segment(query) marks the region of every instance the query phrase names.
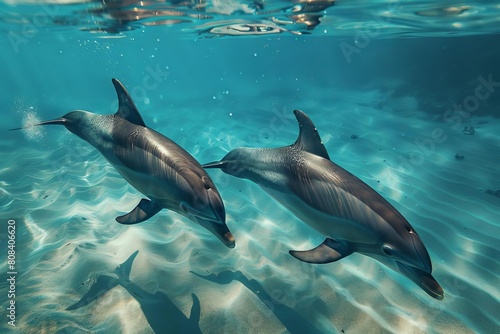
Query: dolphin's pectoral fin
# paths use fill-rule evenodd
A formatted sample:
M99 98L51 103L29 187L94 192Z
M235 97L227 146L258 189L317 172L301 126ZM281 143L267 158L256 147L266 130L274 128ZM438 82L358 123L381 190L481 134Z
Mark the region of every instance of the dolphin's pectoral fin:
M116 221L122 224L136 224L144 221L150 218L160 211L162 207L147 199L142 199L136 207L129 213L125 215L120 216L116 218Z
M311 263L321 264L333 262L341 259L353 253L353 251L343 244L335 240L330 238L326 238L324 242L315 248L307 251L297 251L291 250L289 253L296 258L304 262Z

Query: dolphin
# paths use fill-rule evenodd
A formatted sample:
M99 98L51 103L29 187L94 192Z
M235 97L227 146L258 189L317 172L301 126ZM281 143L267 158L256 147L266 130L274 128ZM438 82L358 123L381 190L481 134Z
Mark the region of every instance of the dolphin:
M121 83L116 79L112 79L119 102L118 110L115 114L101 115L81 110L76 110L56 119L35 124L32 126L50 125L55 124L65 126L68 130L94 146L116 169L124 179L145 196L130 213L115 218L121 224L135 224L147 220L164 208L174 211L187 217L210 231L222 241L229 248L235 248L235 239L226 224L226 217L224 205L218 190L209 176L199 163L186 151L170 139L147 127L129 94ZM18 130L23 128L10 129Z
M205 164L204 168L219 168L225 173L255 182L263 189L300 219L325 236L325 241L314 249L303 251L291 250L290 254L299 260L310 263L328 263L337 261L355 252L370 256L410 279L431 296L439 300L444 298L443 289L433 277L430 257L424 244L415 230L403 216L385 199L357 177L332 162L313 123L305 113L296 109L294 113L299 124L300 132L297 140L293 145L276 148L238 148L229 152L222 160Z

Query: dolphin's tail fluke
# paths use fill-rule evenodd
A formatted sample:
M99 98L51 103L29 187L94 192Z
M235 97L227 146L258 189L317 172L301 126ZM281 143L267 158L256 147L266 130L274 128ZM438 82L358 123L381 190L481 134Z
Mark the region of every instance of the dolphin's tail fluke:
M31 128L35 126L51 125L53 124L64 125L67 123L67 119L66 119L62 117L56 119L42 122L34 124L31 124L27 126L17 128L9 129L9 131L20 130L27 129Z

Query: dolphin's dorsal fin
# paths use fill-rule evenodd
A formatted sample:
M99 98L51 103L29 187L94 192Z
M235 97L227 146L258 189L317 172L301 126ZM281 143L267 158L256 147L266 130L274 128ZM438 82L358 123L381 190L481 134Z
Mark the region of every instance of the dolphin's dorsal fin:
M293 110L299 124L299 135L297 141L292 145L298 148L307 152L317 155L326 159L330 160L328 153L325 148L322 142L318 132L315 126L307 115L303 112L299 110Z
M133 262L137 255L139 251L140 250L136 250L135 252L131 254L127 260L123 263L116 267L114 273L122 280L129 281L130 279L130 275L132 267Z
M136 125L142 126L146 127L146 126L141 116L128 92L118 79L113 78L112 81L116 91L119 104L118 110L115 115L124 119Z

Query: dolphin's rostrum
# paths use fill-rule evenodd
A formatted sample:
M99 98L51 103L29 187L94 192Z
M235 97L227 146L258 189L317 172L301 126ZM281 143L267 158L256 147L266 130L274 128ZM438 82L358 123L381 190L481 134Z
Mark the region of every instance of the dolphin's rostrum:
M60 124L95 147L116 169L128 182L148 198L143 200L129 213L115 219L122 224L135 224L147 220L164 208L180 213L206 228L219 238L227 247L234 248L235 241L225 222L226 218L224 205L219 193L209 176L197 161L186 151L170 139L147 127L130 96L118 79L112 79L119 102L119 109L115 114L100 115L80 110L73 111L57 119L40 123L36 125Z
M430 257L420 237L404 217L386 200L366 184L355 176L332 162L313 123L306 114L299 110L294 111L300 127L300 133L294 145L277 148L238 148L231 151L220 161L204 164L204 168L219 168L226 173L238 177L252 180L303 221L324 235L326 239L320 246L308 251L290 251L291 255L302 261L312 263L328 263L336 261L356 252L372 257L409 278L431 296L440 300L445 296L443 290L433 276Z

